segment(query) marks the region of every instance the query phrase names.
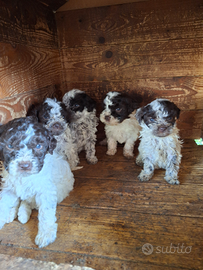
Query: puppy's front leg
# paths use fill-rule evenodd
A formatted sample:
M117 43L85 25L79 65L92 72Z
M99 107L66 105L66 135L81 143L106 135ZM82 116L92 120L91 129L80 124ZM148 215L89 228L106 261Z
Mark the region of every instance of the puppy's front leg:
M117 151L117 142L116 140L112 138L108 138L107 140L107 144L108 150L106 153L108 155L115 155L115 154Z
M125 144L124 146L123 153L124 156L129 159L134 157L133 150L134 152L134 141L133 141L129 139L128 139Z
M92 164L96 164L98 161L97 157L95 155L96 150L95 149L95 140L92 138L90 138L86 144L85 146L86 154L86 158L88 162L88 163Z
M168 161L167 165L164 179L170 184L179 184L180 182L178 180L179 163L180 161L178 159L177 155L174 155L171 160Z
M19 204L20 201L18 197L12 192L8 190L9 191L3 190L1 194L0 207L0 230L6 224L4 223L9 223L13 221L16 218Z
M147 181L151 179L153 175L154 171L154 165L152 163L149 158L145 158L143 161L144 165L143 163L143 169L139 175L138 174L138 179L141 181Z
M41 248L46 246L54 242L56 238L57 232L56 213L57 199L55 198L51 198L51 195L47 195L39 199L39 197L36 201L39 208L38 219L39 220L38 227L38 233L35 239L35 243Z

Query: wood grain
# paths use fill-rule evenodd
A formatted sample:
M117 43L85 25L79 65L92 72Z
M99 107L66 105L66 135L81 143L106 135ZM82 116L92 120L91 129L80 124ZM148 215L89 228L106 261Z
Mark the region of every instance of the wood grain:
M96 0L98 1L90 0L79 0L76 2L73 0L69 0L68 3L66 3L56 11L59 12L70 10L71 10L96 7L106 6L115 5L124 4L132 2L148 1L146 0Z
M121 5L87 9L85 11L81 9L77 10L56 13L56 18L59 37L59 43L60 47L79 47L101 45L125 44L141 42L144 43L154 41L168 40L168 41L176 39L181 41L187 47L187 39L194 39L202 37L202 22L203 18L202 5L202 0L180 0L174 1L148 0L150 1Z
M13 44L0 42L0 56L1 54L0 63L0 99L13 96L29 91L36 89L42 88L52 84L60 84L60 73L61 69L59 57L59 53L57 49L40 48L28 46L20 44Z
M37 231L37 211L33 211L31 218L27 224L22 225L17 220L5 226L0 232L0 253L47 261L52 261L56 263L69 263L82 266L88 266L98 270L135 270L150 269L154 270L185 269L202 269L202 241L201 237L203 228L202 189L202 176L203 170L202 166L203 148L195 145L194 141L186 140L182 150L183 157L179 174L181 183L179 187L167 184L163 178L164 170L157 170L153 178L148 183L141 183L136 178L141 168L135 165L133 160L126 160L122 154L122 147L118 147L118 151L114 157L106 156L105 147L97 146L98 165L88 165L82 152L80 158L83 169L74 172L75 178L75 184L74 189L66 199L57 207L58 229L57 239L54 243L42 249L35 246L34 241ZM142 246L147 243L153 244L154 252L148 256L142 253ZM188 248L186 253L170 252L170 245L177 247L183 245ZM136 146L134 154L138 152Z
M0 123L3 124L10 120L14 119L15 118L22 117L26 116L26 113L28 108L31 104L41 102L47 97L56 97L57 95L57 89L55 86L51 85L46 87L30 91L4 99L0 99Z
M192 76L202 76L203 54L203 50L202 46L203 42L203 38L196 38L195 41L188 39L186 43L181 40L177 40L146 42L112 45L107 45L91 47L71 48L67 48L61 49L64 76L67 81L94 81L117 80L130 80L133 78L160 78L169 77Z
M0 0L0 41L8 42L13 43L20 43L26 45L36 46L40 47L57 48L57 30L55 22L54 15L51 9L38 1L26 0L10 0L6 1Z

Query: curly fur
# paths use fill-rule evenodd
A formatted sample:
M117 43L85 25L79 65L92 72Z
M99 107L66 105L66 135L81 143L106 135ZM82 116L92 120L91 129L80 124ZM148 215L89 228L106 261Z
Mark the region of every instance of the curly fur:
M152 102L146 106L141 108L137 110L136 116L139 122L142 127L140 134L140 144L138 148L139 152L136 162L139 165L143 165L143 169L137 178L141 181L147 181L151 179L154 173L154 169L158 168L162 168L166 170L165 175L165 179L168 183L173 184L179 184L178 177L179 165L181 161L181 142L179 138L179 131L176 125L176 119L178 119L180 111L178 107L173 103L168 100L164 99L157 99Z
M64 157L69 162L71 170L75 170L81 167L77 167L79 160L77 149L73 140L70 128L71 115L71 111L66 109L65 104L56 100L57 99L46 98L44 102L36 105L32 105L27 112L27 116L29 115L36 116L39 122L43 124L53 135L57 142L57 146L55 150L56 152Z
M124 143L123 155L127 158L131 158L135 155L133 153L134 149L134 145L139 136L140 126L135 116L136 109L139 105L128 96L128 95L116 92L108 92L103 102L105 108L100 115L100 119L105 125L105 134L106 134L108 148L107 155L114 155L117 151L117 143ZM99 144L105 145L106 139Z
M31 213L34 208L39 210L38 215L38 233L35 239L35 243L41 248L46 246L55 241L57 233L56 212L57 203L59 203L66 197L73 188L74 178L70 170L69 164L62 157L53 151L56 146L56 141L48 131L40 123L34 122L31 117L15 119L5 125L4 130L0 136L0 151L2 160L4 165L2 190L0 194L1 199L0 202L0 229L7 223L12 222L18 215L18 220L24 224L29 220Z
M70 129L72 138L78 153L85 149L87 162L94 165L98 160L95 154L96 152L95 148L96 140L96 135L98 122L98 118L96 116L96 102L85 93L85 92L78 89L73 89L66 93L63 97L63 101L67 108L67 109L71 110L72 114L72 119L70 123Z

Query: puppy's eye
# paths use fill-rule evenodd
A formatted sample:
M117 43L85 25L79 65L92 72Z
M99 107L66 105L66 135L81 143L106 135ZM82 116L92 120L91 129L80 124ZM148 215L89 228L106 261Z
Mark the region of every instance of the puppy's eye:
M156 122L155 119L151 118L150 117L150 122L155 123Z
M7 146L6 144L7 149L11 150L15 148L14 147L12 144L8 144Z
M80 107L80 105L79 104L75 104L71 107L76 108Z
M116 108L116 112L119 113L122 111L122 108L118 108L120 107Z
M39 144L37 144L35 148L38 150L41 150L43 147L43 145Z
M44 119L48 119L49 116L47 114L43 116Z
M174 117L170 116L165 119L168 121L172 121L174 119L172 118Z

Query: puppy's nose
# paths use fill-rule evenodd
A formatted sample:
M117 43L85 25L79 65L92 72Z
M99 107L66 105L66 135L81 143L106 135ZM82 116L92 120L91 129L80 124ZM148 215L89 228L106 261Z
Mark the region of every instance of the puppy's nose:
M158 129L159 131L163 132L168 128L165 126L160 126Z
M20 170L27 171L31 170L32 168L32 163L29 161L21 161L23 162L19 162L18 165L20 169Z
M56 129L60 129L59 130L63 128L61 124L60 123L56 123L54 124L53 124L52 128Z
M106 114L105 119L106 121L110 121L110 119L111 117L107 115Z

